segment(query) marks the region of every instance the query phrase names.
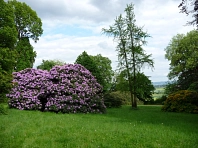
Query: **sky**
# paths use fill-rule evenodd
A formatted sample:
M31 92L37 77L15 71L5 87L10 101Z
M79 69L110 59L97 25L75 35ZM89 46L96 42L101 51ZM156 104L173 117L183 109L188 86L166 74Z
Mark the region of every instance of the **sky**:
M74 63L77 57L85 50L90 55L95 55L100 54L105 57L108 57L112 62L113 71L117 69L118 62L116 48L117 44L114 42L112 37L108 37L101 33L102 28L109 28L109 26L114 24L115 18L121 14L123 14L127 4L134 3L134 12L137 26L143 27L143 31L145 31L151 35L146 46L143 47L146 54L152 54L152 58L154 61L154 69L146 67L142 70L149 78L153 82L168 81L167 75L169 72L169 64L170 62L165 59L165 53L164 49L168 46L173 36L183 33L184 34L196 28L193 26L185 26L186 22L192 20L192 16L187 16L179 12L178 6L181 0L108 0L35 0L18 0L18 1L24 2L37 12L38 17L42 20L44 32L37 43L31 42L32 45L37 54L36 60L34 64L34 69L44 60L60 60L67 63Z

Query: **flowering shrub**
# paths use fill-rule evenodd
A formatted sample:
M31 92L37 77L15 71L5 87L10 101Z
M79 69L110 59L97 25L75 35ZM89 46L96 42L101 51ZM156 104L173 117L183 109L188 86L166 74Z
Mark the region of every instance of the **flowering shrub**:
M42 102L41 98L44 98L47 94L46 90L47 86L53 85L49 78L49 74L47 71L32 69L28 68L19 72L14 72L13 75L14 78L13 83L14 87L13 88L9 94L7 94L7 97L10 98L9 103L9 107L13 108L17 108L23 110L23 109L32 110L42 109Z
M96 113L101 113L105 112L106 108L104 104L102 92L102 87L98 84L96 80L87 69L82 66L78 64L68 64L66 65L53 67L49 72L41 70L30 69L26 69L22 71L13 74L14 76L14 83L17 83L9 94L6 96L10 98L9 106L20 109L27 109L31 110L34 109L38 109L44 111L50 111L68 113L74 113L78 112L89 113L87 112Z
M182 90L180 91L179 91L168 96L168 97L164 103L163 107L162 108L163 111L178 112L183 112L194 113L198 113L198 93L194 91L186 90Z

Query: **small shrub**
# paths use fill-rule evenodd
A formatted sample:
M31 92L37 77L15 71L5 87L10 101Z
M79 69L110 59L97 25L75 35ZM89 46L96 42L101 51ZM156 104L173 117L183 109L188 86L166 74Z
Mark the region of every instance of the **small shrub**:
M168 98L164 95L159 98L155 100L154 99L154 104L157 105L163 105L165 100Z
M108 93L104 95L104 100L105 106L109 108L114 107L121 107L122 103L122 98L121 98L115 93Z
M163 107L162 108L163 111L178 112L196 113L198 113L198 93L194 91L186 90L183 90L179 91L168 96L168 97L164 103Z
M4 107L4 104L0 104L0 115L7 115L8 113L7 109L8 108Z
M7 99L6 94L0 94L0 103L7 103L8 101L8 97Z
M189 86L188 90L192 90L198 92L198 81L197 81L193 83Z

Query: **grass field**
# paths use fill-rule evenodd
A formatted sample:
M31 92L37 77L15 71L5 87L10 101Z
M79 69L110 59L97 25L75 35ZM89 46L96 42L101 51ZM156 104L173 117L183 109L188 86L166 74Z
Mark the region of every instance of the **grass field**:
M165 87L156 87L156 88L153 95L153 99L155 100L160 98L160 96L161 98L163 94L164 96L164 91Z
M48 112L30 111L22 111L14 109L10 109L7 115L0 115L0 148L61 148L65 147L72 148L146 148L198 148L198 115L192 114L171 113L161 112L161 106L139 106L137 110L133 110L128 106L123 106L122 108L114 109L108 109L106 114L57 114Z

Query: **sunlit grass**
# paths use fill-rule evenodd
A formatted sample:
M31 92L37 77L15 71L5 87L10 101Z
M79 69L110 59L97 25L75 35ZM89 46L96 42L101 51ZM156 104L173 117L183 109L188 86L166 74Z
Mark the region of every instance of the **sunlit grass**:
M130 148L168 148L172 147L185 148L198 148L198 116L194 114L185 114L161 112L161 106L139 106L137 110L132 110L130 106L123 106L122 108L114 109L108 109L107 114L58 114L46 112L32 111L23 111L12 109L8 110L8 115L0 115L0 148L60 148L64 147L73 148L94 148L98 147L109 148L119 148L123 147Z
M156 88L153 95L153 99L155 100L161 98L164 94L165 87L156 87Z

